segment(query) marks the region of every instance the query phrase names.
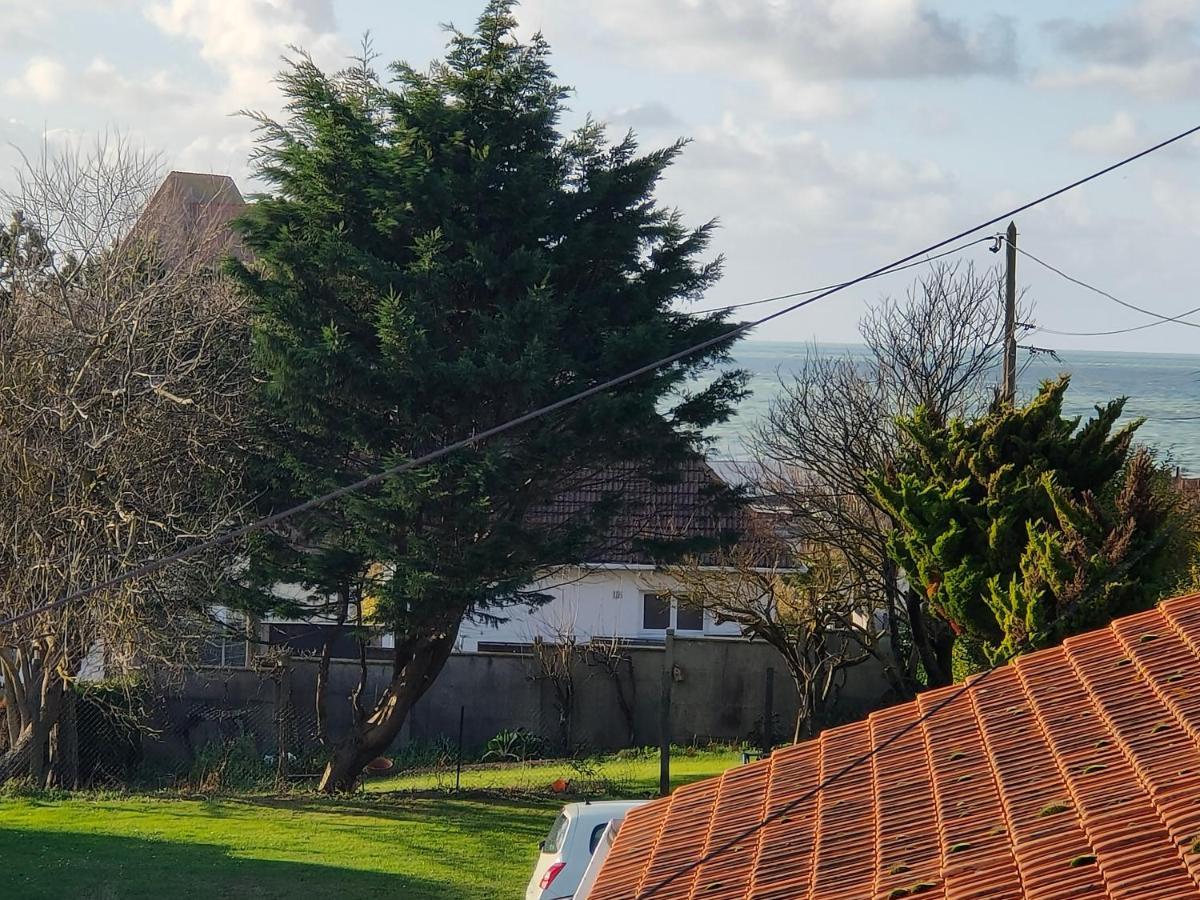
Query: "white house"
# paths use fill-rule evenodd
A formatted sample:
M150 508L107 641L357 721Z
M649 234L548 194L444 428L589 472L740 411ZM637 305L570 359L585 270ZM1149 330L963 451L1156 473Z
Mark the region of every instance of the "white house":
M508 608L503 614L505 620L496 625L470 620L461 627L457 649L461 651L500 651L528 646L536 637L550 642L568 635L581 643L596 638L614 638L633 643L661 643L669 627L682 636L736 638L742 634L737 624L719 621L711 612L694 609L671 598L681 593L677 581L652 564L610 563L565 567L532 584L530 590L548 594L551 599L543 605Z
M463 622L457 645L458 652L499 652L523 650L539 638L550 642L569 636L579 643L602 637L629 643L661 643L669 627L682 636L739 639L740 627L706 612L679 603L680 585L661 564L669 547L684 543L703 551L734 540L743 529L747 510L735 501L729 487L704 459L697 457L680 466L668 480L654 481L632 474L631 468L617 468L579 479L574 487L531 513L542 525L564 524L607 495L617 494L623 499L619 511L580 564L551 565L525 591L546 598L544 602L512 605ZM259 637L268 644L285 644L297 652L318 652L333 625L330 619L312 617L305 619L270 618L261 623ZM358 658L358 641L346 633L334 641L334 658ZM394 643L391 635L378 635L367 649L370 656L386 657ZM297 587L280 586L280 591L295 594Z

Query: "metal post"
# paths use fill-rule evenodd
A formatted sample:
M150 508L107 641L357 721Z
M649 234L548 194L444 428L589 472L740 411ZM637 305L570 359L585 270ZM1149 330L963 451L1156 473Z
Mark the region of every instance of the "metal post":
M660 707L660 767L659 790L660 796L667 796L670 792L670 740L671 736L670 721L670 711L674 664L674 630L669 628L666 631L663 662Z
M1015 221L1009 221L1006 238L1006 265L1005 320L1002 390L1003 400L1010 406L1015 405L1016 389L1016 294L1017 232Z
M767 667L765 675L765 684L763 722L763 740L762 751L764 757L771 753L773 746L773 685L774 671L773 667Z
M461 774L463 751L463 742L465 715L465 705L460 705L460 717L457 741L456 766L456 772L455 793L459 793L460 787Z

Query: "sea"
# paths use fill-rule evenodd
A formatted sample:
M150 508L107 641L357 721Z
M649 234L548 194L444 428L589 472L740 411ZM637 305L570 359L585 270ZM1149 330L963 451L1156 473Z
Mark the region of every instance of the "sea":
M1159 458L1190 476L1200 476L1200 355L1079 351L1061 350L1056 359L1042 354L1027 358L1023 350L1017 364L1021 371L1017 389L1023 397L1032 395L1042 381L1068 372L1072 379L1066 398L1066 413L1087 417L1095 412L1095 407L1117 397L1126 396L1125 417L1145 417L1137 440L1154 448ZM861 345L744 341L733 349L734 365L751 373L751 396L741 403L736 414L727 422L713 429L714 444L711 455L718 459L746 459L745 439L755 422L761 419L782 387L810 354L867 359L867 349Z

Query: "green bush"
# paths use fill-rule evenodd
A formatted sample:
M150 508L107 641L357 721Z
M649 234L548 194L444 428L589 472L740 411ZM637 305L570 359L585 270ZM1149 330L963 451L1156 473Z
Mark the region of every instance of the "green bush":
M483 761L498 761L521 762L545 758L547 746L547 740L522 728L512 730L503 730L488 741L482 757Z
M252 735L242 735L234 738L209 741L197 752L187 778L188 785L191 789L208 794L225 792L269 789L275 786L277 771L272 758L260 754Z

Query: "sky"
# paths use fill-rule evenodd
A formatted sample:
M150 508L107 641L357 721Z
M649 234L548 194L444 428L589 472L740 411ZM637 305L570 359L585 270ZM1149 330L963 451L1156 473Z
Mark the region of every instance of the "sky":
M646 150L686 137L692 142L661 184L660 198L695 224L715 218L720 223L713 249L725 256L725 275L700 306L731 304L843 281L911 253L1200 122L1200 0L1049 0L1003 3L968 0L527 0L515 9L525 36L540 30L551 45L557 75L574 89L563 128L573 128L590 116L608 123L615 137L632 128ZM10 182L20 154L87 143L114 132L159 153L168 168L231 173L247 194L257 190L248 159L255 135L240 110L282 111L274 76L290 46L304 47L324 68L341 68L369 30L380 57L424 66L444 50L447 23L469 30L483 0L41 0L0 0L0 186ZM1018 217L1019 246L1067 274L1167 317L1198 306L1195 257L1200 251L1200 140L1188 140ZM1127 328L1155 321L1087 290L1022 256L1017 277L1044 330L1024 339L1044 348L1199 353L1198 329L1171 322L1120 335L1053 335ZM753 334L757 339L852 342L866 306L909 290L914 270L872 281L776 320ZM1001 261L980 243L954 257L986 268Z

